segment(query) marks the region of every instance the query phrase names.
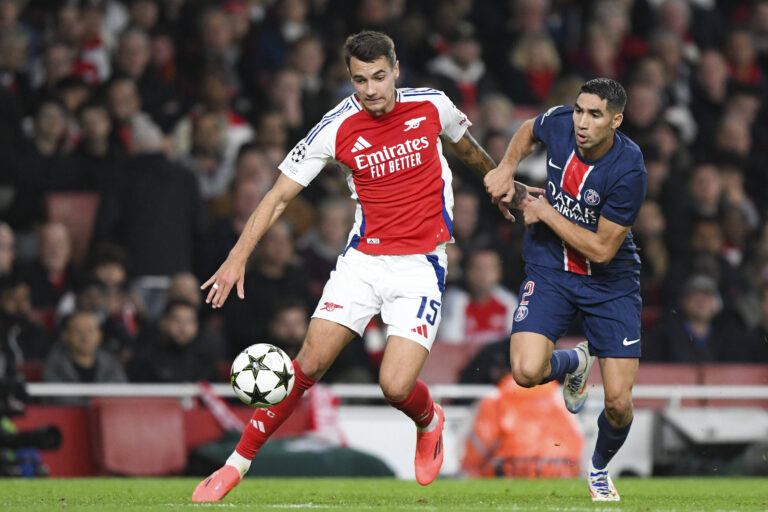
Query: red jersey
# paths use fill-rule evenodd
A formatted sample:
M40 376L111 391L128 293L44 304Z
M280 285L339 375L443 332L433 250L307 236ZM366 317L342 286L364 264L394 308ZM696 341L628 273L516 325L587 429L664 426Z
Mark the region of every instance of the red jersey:
M283 174L306 187L331 159L337 161L345 172L352 197L358 202L354 225L349 237L349 245L364 253L381 255L424 254L433 251L438 243L451 241L453 212L452 175L442 152L441 135L456 143L471 124L467 118L442 92L427 88L397 90L395 107L392 111L375 118L364 110L355 95L350 96L327 114L293 149L279 166Z

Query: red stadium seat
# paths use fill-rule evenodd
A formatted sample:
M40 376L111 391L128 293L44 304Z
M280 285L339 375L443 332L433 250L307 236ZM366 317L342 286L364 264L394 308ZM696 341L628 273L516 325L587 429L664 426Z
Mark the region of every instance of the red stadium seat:
M136 476L155 476L181 473L186 465L186 453L184 415L179 399L119 398L111 399L95 399L91 405L91 419L95 460L102 473Z
M459 374L463 368L483 345L477 344L452 344L435 342L432 347L429 355L419 377L427 384L453 384L458 382Z
M83 264L87 255L93 229L95 216L97 212L100 199L98 194L89 192L62 192L58 193L48 193L45 197L46 218L50 221L62 222L68 229L72 242L72 261L77 264Z

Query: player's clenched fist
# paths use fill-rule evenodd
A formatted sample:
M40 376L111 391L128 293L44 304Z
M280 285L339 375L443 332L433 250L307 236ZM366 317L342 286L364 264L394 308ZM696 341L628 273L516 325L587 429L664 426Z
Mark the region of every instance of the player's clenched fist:
M527 203L523 210L525 224L528 225L539 222L548 210L552 210L552 208L545 196L540 196Z

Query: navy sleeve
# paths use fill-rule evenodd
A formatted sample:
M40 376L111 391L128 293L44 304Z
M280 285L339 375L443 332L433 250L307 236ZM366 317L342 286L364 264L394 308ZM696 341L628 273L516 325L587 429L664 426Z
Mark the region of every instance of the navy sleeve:
M563 135L563 130L567 135L573 127L572 115L573 107L561 106L557 106L551 108L545 112L536 117L533 129L534 136L548 146L553 139Z
M621 176L608 191L606 202L599 215L621 226L632 226L637 218L640 209L645 199L647 186L645 169L640 164L638 169L631 170Z

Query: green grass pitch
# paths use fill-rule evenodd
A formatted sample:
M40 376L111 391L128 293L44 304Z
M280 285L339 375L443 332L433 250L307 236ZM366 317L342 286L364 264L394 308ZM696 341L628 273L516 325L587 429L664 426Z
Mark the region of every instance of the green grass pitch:
M575 512L598 511L610 512L631 511L663 512L714 511L768 511L768 479L744 478L616 479L616 485L623 499L619 502L591 503L584 480L517 480L503 479L485 480L439 479L429 486L422 487L415 483L388 479L246 479L220 503L192 504L188 498L199 479L181 478L143 479L117 478L91 478L87 479L0 479L0 510L9 512L84 511L103 512L200 510L257 511L304 510L337 511L544 511Z

